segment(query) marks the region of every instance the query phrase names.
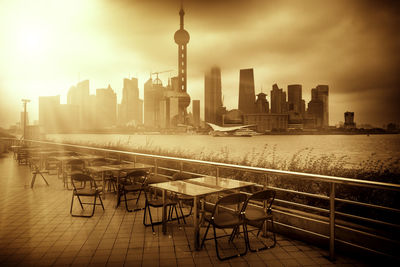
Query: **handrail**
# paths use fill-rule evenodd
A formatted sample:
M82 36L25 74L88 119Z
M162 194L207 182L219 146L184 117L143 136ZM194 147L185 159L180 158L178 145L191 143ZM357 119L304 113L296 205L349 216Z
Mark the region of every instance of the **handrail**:
M115 153L120 153L128 155L134 155L138 156L169 160L179 161L183 162L200 164L205 165L210 165L218 167L231 168L238 169L255 172L263 172L276 174L281 175L292 175L297 176L301 178L317 180L339 184L342 184L381 189L396 191L400 192L400 184L387 183L374 181L360 180L352 178L347 178L325 175L305 173L272 169L260 167L247 166L234 164L213 162L209 161L191 159L167 156L149 154L134 152L110 149L101 148L97 148L86 146L60 143L44 141L32 140L26 140L24 141L52 145L59 145L66 146L83 149L95 150L99 150L104 152Z

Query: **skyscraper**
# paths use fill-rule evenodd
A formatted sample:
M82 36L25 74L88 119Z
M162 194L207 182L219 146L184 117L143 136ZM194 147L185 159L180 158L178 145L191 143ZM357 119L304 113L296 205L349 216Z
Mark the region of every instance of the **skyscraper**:
M282 91L284 90L278 88L277 84L273 84L271 92L271 113L274 114L282 114L287 113L286 102L286 93Z
M255 105L255 113L269 113L269 104L266 98L266 94L262 93L260 93L257 95L257 99Z
M356 126L356 124L354 122L354 112L348 112L348 111L344 113L345 122L344 123L344 127L347 128L355 128Z
M119 110L118 119L119 124L124 125L133 123L136 124L140 124L143 122L142 115L143 103L139 98L139 94L138 81L135 77L130 79L124 79L123 82L124 85L123 90L123 94Z
M329 125L329 86L327 85L317 85L316 90L318 99L323 102L323 117L322 126L324 127L328 127Z
M288 111L290 112L294 112L299 114L303 113L301 112L302 108L302 85L298 84L291 84L293 85L288 85Z
M204 102L205 108L205 121L214 124L218 124L222 121L219 117L218 111L222 108L222 103L221 80L221 72L220 68L215 66L211 68L209 72L205 74L205 93L204 91L205 98Z
M85 129L91 128L94 114L90 113L91 108L89 104L90 103L89 98L89 80L85 80L80 82L75 86L73 86L69 89L67 97L67 104L73 105L77 106L78 112L78 128Z
M110 84L107 89L97 89L96 92L96 126L101 128L114 126L116 123L117 101L116 93L112 89Z
M311 96L312 96L311 100L308 104L308 108L307 113L314 119L315 123L314 122L315 127L320 128L323 126L323 114L324 104L322 100L318 97L318 90L314 87L311 91Z
M156 80L154 81L150 78L144 85L144 124L148 127L160 127L161 125L160 103L164 97L164 92L165 88L162 85L161 80ZM166 114L163 115L167 116Z
M254 113L255 109L255 97L254 80L254 76L253 69L241 69L240 72L239 93L239 100L238 109L244 113L245 114L247 114Z

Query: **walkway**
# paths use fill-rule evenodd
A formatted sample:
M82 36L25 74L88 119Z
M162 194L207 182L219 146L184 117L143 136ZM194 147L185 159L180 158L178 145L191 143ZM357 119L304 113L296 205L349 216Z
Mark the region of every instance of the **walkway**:
M178 225L174 222L169 224L169 235L163 235L160 226L156 228L156 235L152 234L151 227L144 227L142 223L143 212L127 213L123 207L114 208L115 198L110 194L105 201L105 212L98 206L92 219L70 217L69 210L72 192L64 189L61 182L56 175L47 175L50 186L46 186L39 176L33 189L29 188L31 175L28 166L20 166L12 159L12 153L0 155L0 266L141 266L326 266L358 266L365 265L358 260L338 255L337 260L333 263L326 258L328 251L301 242L278 236L278 243L275 248L257 253L249 253L245 256L221 263L217 258L212 241L206 242L206 248L195 253L191 247L193 235L191 226Z

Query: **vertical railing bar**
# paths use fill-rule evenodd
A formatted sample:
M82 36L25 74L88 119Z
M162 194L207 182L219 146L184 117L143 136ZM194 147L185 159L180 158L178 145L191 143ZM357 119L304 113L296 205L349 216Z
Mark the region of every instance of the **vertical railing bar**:
M330 193L330 220L329 224L330 230L330 236L329 243L330 241L329 248L329 257L331 261L333 261L335 257L335 183L331 183Z

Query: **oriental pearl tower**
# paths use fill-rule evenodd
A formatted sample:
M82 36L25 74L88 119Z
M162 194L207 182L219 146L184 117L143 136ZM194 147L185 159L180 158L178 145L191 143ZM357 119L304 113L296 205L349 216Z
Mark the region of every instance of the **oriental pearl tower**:
M179 119L180 123L186 123L186 116L187 112L186 109L190 103L190 97L187 93L187 44L190 39L189 33L184 29L184 12L182 4L179 14L180 16L180 29L175 32L174 37L175 42L178 46L178 85L177 92L179 96Z

